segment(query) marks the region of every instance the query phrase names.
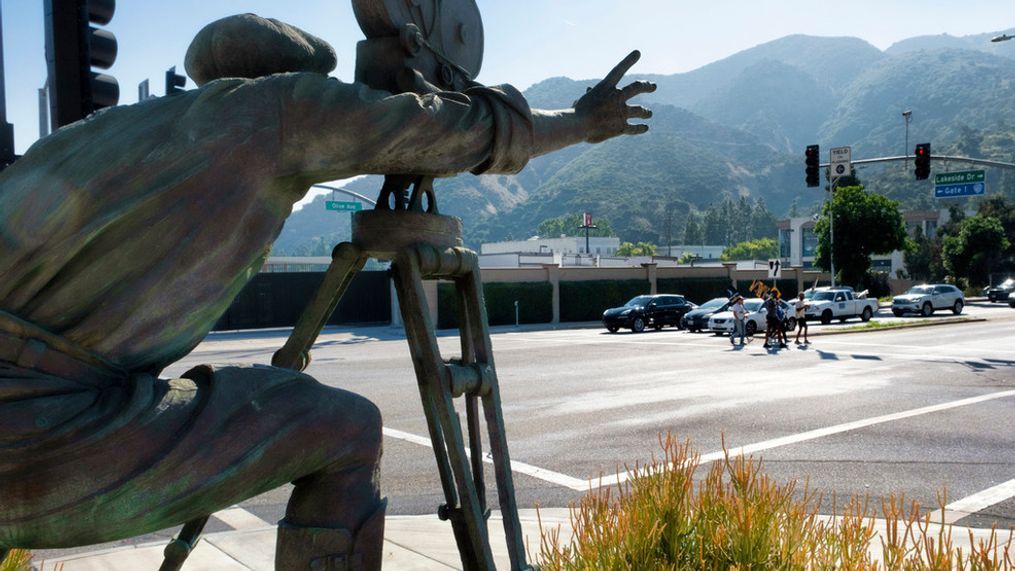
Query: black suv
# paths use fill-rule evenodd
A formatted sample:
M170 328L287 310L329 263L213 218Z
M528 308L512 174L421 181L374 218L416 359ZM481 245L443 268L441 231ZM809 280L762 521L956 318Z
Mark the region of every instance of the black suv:
M648 325L658 330L669 324L681 328L681 318L689 311L696 307L693 303L689 302L681 295L666 294L642 295L634 297L621 307L607 309L603 314L603 322L608 331L615 333L621 328L628 328L635 332L642 332Z
M986 288L986 294L990 302L1002 302L1011 300L1011 295L1015 289L1015 279L1008 278L1000 284Z

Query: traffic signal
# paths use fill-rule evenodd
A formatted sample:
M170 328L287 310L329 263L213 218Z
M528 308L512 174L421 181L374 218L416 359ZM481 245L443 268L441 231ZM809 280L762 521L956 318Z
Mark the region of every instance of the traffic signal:
M186 84L187 80L185 76L176 74L176 67L174 66L165 71L165 82L166 96L184 92L183 88Z
M92 71L92 67L106 70L114 64L117 54L117 42L115 36L107 30L94 27L92 25L104 26L110 22L115 11L115 0L45 0L46 50L49 78L51 117L53 129L78 121L99 109L117 104L119 97L119 87L116 79L112 76Z
M806 181L807 187L818 187L820 184L820 174L819 170L820 160L820 149L819 145L810 145L806 147L805 155L806 173Z
M930 174L931 148L930 142L916 145L915 154L915 176L917 180L924 180L928 178Z

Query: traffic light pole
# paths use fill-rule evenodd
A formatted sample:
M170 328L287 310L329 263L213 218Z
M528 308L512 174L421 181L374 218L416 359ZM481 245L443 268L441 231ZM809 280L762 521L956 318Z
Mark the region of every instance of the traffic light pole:
M834 260L834 193L839 177L833 177L829 187L829 212L830 232L829 253L831 277L831 287L836 287L836 274Z
M979 165L1010 169L1015 169L1015 163L965 157L937 155L932 155L930 160L941 160L963 162ZM883 157L868 159L851 160L851 164L855 165L860 164L870 164L912 160L912 157L898 156L892 157ZM819 168L829 168L831 163L821 163Z
M12 163L17 158L14 153L14 138L13 125L7 122L6 107L5 84L5 75L3 49L2 14L2 7L0 7L0 170Z

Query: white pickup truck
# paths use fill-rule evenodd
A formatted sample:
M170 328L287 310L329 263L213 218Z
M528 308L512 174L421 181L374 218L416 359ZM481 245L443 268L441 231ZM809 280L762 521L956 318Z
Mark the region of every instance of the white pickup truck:
M806 316L809 321L818 320L825 325L835 319L842 321L858 316L863 322L867 322L878 310L878 301L857 296L851 289L822 288L813 292L813 294L807 302Z

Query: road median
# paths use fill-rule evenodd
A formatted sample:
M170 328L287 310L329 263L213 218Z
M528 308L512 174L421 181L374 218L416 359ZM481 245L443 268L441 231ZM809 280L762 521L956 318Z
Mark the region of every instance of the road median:
M985 318L975 317L965 317L963 318L950 318L930 321L896 322L883 323L879 322L869 322L865 324L859 324L848 326L838 327L834 329L814 328L810 328L807 337L846 334L865 333L903 329L940 326L957 324L982 322L989 321Z

